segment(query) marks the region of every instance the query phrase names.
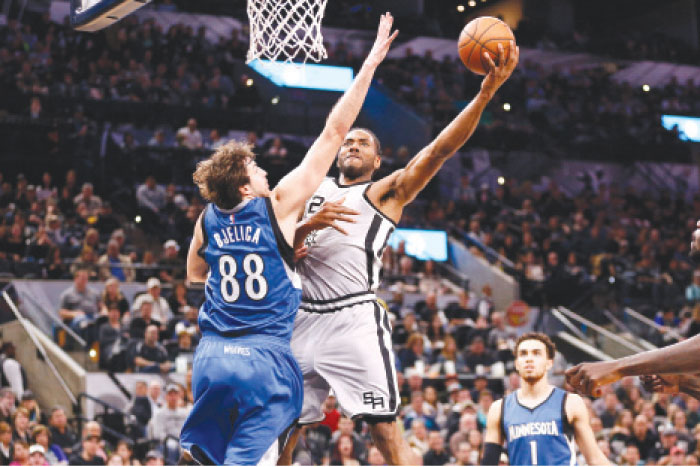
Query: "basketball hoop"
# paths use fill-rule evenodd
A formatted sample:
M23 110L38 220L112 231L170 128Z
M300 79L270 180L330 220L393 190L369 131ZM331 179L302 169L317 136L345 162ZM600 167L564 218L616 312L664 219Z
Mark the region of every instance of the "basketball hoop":
M295 58L303 53L303 61L311 60L317 62L327 58L327 53L323 44L323 39L321 31L321 24L328 0L249 0L247 9L250 31L250 45L247 57L246 63L261 58L277 61L291 62Z

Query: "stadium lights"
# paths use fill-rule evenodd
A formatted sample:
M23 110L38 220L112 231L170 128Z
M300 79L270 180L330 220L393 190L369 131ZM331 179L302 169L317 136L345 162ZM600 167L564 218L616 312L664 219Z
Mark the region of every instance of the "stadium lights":
M505 178L503 176L499 176L497 179L497 184L503 186L505 183Z
M504 103L503 106L503 110L507 112L511 110L511 105L508 103Z
M135 222L138 223L140 223L142 220L141 216L139 215L138 214L135 218Z
M461 5L461 4L457 6L457 11L461 13L465 11L465 9L464 5Z
M276 105L278 104L280 100L279 96L276 96L271 99L271 103L272 105Z
M470 8L471 6L472 8L476 6L476 1L474 0L469 0L468 4Z
M648 84L643 84L642 86L642 90L645 92L649 92L651 88L650 87Z
M247 87L251 87L252 86L254 82L252 78L248 78L250 79L247 79L246 84Z

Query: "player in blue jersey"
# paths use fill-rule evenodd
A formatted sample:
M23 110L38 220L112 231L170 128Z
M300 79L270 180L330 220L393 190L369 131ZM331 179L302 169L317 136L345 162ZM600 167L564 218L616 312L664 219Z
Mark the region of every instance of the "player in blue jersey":
M278 454L271 448L299 416L303 397L302 375L289 347L294 320L301 296L299 280L294 271L292 244L297 221L306 201L320 185L335 158L345 135L358 115L376 68L384 58L397 32L391 33L393 18L388 13L382 16L374 45L353 83L330 113L324 129L299 166L286 175L273 190L269 189L265 171L258 167L250 147L244 143L231 142L218 149L210 158L198 164L193 178L204 198L209 202L196 224L187 259L187 277L194 282L205 282L205 301L199 312L199 325L203 336L195 354L192 380L195 403L181 433L181 444L185 452L181 461L212 465L257 465L268 452L267 463L274 463Z
M547 335L539 333L526 333L519 338L515 347L515 367L521 379L520 389L493 403L488 414L482 465L498 465L502 447L505 441L510 465L576 465L576 456L573 440L577 443L588 465L611 465L598 446L589 423L588 411L581 397L564 391L549 384L546 374L553 364L555 346Z

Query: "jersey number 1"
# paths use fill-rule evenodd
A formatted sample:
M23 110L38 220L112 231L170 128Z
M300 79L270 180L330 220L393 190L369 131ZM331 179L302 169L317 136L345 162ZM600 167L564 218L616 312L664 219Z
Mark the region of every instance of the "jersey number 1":
M537 443L536 441L532 441L530 442L531 452L531 465L538 465L537 458Z
M244 286L246 294L250 299L257 301L262 300L266 295L268 291L268 285L266 279L262 274L265 266L262 258L257 254L252 253L245 256L242 263L246 277L244 282ZM231 303L237 301L240 296L240 286L235 276L238 266L235 258L229 255L222 255L219 260L219 270L221 277L221 296L226 302Z

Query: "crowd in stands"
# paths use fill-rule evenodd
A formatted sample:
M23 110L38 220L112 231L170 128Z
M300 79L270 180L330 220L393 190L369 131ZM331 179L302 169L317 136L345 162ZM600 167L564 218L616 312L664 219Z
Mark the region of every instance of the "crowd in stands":
M73 170L48 170L40 175L0 174L0 274L6 277L71 279L74 283L63 292L56 313L68 328L99 349L99 365L102 370L157 375L185 374L186 385L143 380L136 383L127 409L131 441L106 442L98 422L85 423L79 435L60 406L40 411L25 379L12 365L12 348L3 344L3 376L11 375L0 394L0 465L97 465L156 465L177 460L178 448L172 444L192 403L189 368L200 334L195 320L202 293L183 283L186 246L203 203L185 187L139 172L138 186L126 187L133 211L112 207L110 190ZM591 183L580 193L566 193L554 182L545 190L536 190L529 182L508 178L502 186L476 186L464 175L459 188L447 198L422 200L424 211L406 218L404 225L446 229L470 242L474 254L505 268L504 258L515 264L509 271L520 281L523 300L535 306L569 305L588 290L597 298L588 309L588 317L598 322L620 314L623 306L639 307L661 325L688 337L700 333L700 274L689 261L687 236L700 216L700 200ZM22 98L0 109L38 122L69 117L75 147L86 146L88 137L96 141L95 122L82 113L44 105L51 98L189 106L195 104L214 109L259 105L257 93L244 74L234 81L233 62L243 59L247 47L236 33L214 45L203 34L178 24L165 31L155 23L128 18L106 32L87 37L44 17L29 24L0 24L0 95L18 94ZM503 310L495 310L489 286L474 294L440 276L434 262L421 263L406 255L401 246L385 253L385 284L393 294L387 305L394 318L393 332L403 407L400 419L405 438L427 465L476 465L480 457L486 413L493 400L518 388L511 350L515 337L506 326ZM700 112L697 87L677 82L648 93L613 83L606 70L548 70L524 61L483 118L489 132L476 134L477 141L497 147L505 143L502 130L521 135L525 147L544 141L672 143L677 139L658 126L659 113ZM590 405L594 430L605 453L621 464L697 465L700 454L700 411L697 399L646 394L634 379L627 379ZM454 101L467 101L480 84L459 62L407 55L384 63L377 79L441 128L458 110ZM328 398L324 423L305 427L294 458L301 464L383 465L382 455L369 440L367 426L340 416L334 398ZM224 141L222 129L201 130L194 118L177 131L155 130L150 141L124 136L125 150L139 145L196 151L216 149ZM264 146L250 133L262 166L270 169L272 183L292 165L297 153L290 142L272 137ZM358 65L360 59L340 43L329 47L331 63ZM407 149L386 147L385 160L387 168L403 166L410 156ZM144 284L142 293L128 300L119 286L132 280ZM139 439L151 439L158 449L135 453ZM560 384L566 363L559 355L552 378ZM75 348L65 330L54 336L65 349ZM439 307L438 297L453 293L455 302ZM404 302L410 292L423 296L414 306Z

